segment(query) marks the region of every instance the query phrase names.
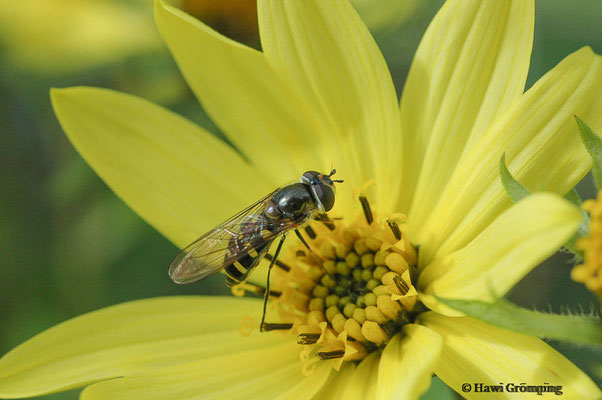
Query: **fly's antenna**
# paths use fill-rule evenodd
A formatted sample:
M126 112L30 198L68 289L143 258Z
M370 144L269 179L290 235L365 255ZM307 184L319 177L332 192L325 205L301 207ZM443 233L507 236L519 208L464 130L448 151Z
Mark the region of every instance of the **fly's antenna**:
M336 169L332 168L328 176L329 178L335 174L336 173ZM341 179L337 180L332 180L332 182L338 183L342 183L345 181L344 180L339 180Z

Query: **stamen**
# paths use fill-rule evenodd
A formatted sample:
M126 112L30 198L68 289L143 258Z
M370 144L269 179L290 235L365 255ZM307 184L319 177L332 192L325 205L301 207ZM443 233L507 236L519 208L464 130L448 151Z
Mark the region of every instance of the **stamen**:
M253 317L249 316L245 316L242 321L242 325L240 329L239 328L239 332L242 336L246 337L250 335L254 329L255 325L255 320Z
M306 225L304 229L307 234L312 240L316 238L317 236L314 230L308 225L307 227Z
M266 288L258 284L252 283L246 281L238 285L235 285L232 289L233 293L237 296L243 296L245 291L247 292L263 296L265 294ZM274 290L270 290L270 296L276 298L280 297L282 293L279 291Z
M582 204L582 208L588 212L590 216L589 231L589 236L580 239L577 243L577 248L584 251L584 262L574 267L571 273L572 280L585 284L588 289L602 298L602 191L600 191L596 200L587 200Z
M260 295L266 294L265 293L266 288L260 285L249 282L244 282L241 286L244 290L253 293Z
M402 234L400 229L396 222L389 219L388 218L387 223L393 234L396 239L399 240L402 238Z
M328 360L341 358L345 355L345 351L343 350L333 350L335 351L323 352L318 352L317 354L320 359L324 360Z
M315 344L318 340L320 338L321 334L317 333L302 333L297 336L297 343L301 345L306 345Z
M279 305L280 318L284 321L294 321L291 331L295 333L305 370L310 366L325 360L337 371L344 362L362 360L370 353L384 348L391 338L400 333L405 325L414 322L417 314L413 311L417 300L417 293L411 282L409 268L416 263L417 253L408 238L403 224L405 220L403 215L390 215L383 218L371 209L367 196L360 193L359 198L367 225L362 221L357 225L346 226L323 215L314 218L317 222L330 223L335 228L331 231L315 224L296 232L300 239L284 258L291 268L288 274L277 268L276 288L282 291L282 296L274 302ZM270 323L261 327L266 331L276 329ZM282 329L289 329L290 324L284 324ZM311 250L303 238L311 242Z
M324 224L328 229L332 231L336 228L333 222L328 220L320 220L320 222Z
M274 330L287 330L292 328L293 324L291 323L263 323L262 326L262 332L266 332Z
M367 197L363 195L359 195L359 200L362 206L363 211L368 225L371 225L373 221L373 216L371 208L369 203Z
M275 265L287 272L291 270L291 267L287 265L279 260L276 260ZM271 254L267 253L267 254L263 257L269 261L271 261L273 260L273 256Z
M396 275L393 279L394 282L396 286L402 295L406 295L408 292L410 288L408 284L404 281L400 275Z

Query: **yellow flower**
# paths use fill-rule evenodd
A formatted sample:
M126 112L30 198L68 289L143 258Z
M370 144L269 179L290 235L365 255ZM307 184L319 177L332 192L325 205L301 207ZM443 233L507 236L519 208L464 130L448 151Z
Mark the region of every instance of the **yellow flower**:
M153 28L151 19L143 6L144 1L138 0L115 1L109 0L28 0L3 2L0 12L0 26L1 38L8 60L23 69L46 74L72 72L102 64L118 61L134 53L155 50L160 47L160 42Z
M180 0L175 3L181 9L205 22L227 36L245 42L253 42L257 37L258 31L256 5L257 0L230 0L226 2L219 0ZM418 5L418 0L351 0L351 2L367 26L372 30L377 31L391 29L405 22L414 12Z
M256 42L258 35L256 0L230 0L226 1L218 0L177 0L179 8L205 22L221 33L229 37L244 43Z
M152 25L152 15L148 14L147 0L28 0L24 1L6 1L0 11L0 40L6 51L7 61L25 70L43 74L71 73L124 59L133 55L160 50L160 41ZM171 3L204 21L229 37L248 43L257 41L257 23L256 0L170 0ZM417 5L417 0L354 0L354 4L371 29L382 30L401 24L411 16Z
M597 199L593 199L585 201L582 206L589 214L591 218L589 229L590 233L588 237L580 239L577 244L578 248L584 251L584 263L579 265L575 266L571 272L572 279L585 284L589 290L595 293L602 298L602 190L598 194Z
M0 397L30 396L91 384L82 394L82 399L197 398L416 398L427 389L433 373L466 398L481 398L480 393L462 392L462 383L560 385L565 398L597 398L601 392L583 372L541 340L490 326L441 306L435 297L489 300L504 295L518 280L570 238L580 222L580 212L559 196L574 186L592 166L574 126L573 115L579 114L595 128L602 128L602 61L586 47L570 55L523 94L532 44L533 2L448 0L428 29L416 55L399 106L386 64L364 24L346 0L259 0L258 14L263 53L229 40L176 9L156 3L156 23L184 75L203 106L241 154L192 123L144 100L102 89L74 88L52 92L58 118L76 149L126 203L181 248L240 209L308 169L326 171L332 163L346 182L338 186L334 231L315 223L312 245L325 258L324 269L335 268L330 281L293 240L282 260L289 270L274 270L274 297L268 310L271 332L246 335L262 313L260 298L186 297L144 300L111 307L68 321L31 339L0 359ZM503 151L512 174L527 186L548 189L511 206L498 177L497 164ZM371 199L374 221L368 225L351 193L357 187ZM347 291L350 277L364 282L353 297ZM265 280L265 267L253 274L247 288ZM505 393L506 398L525 398L522 393Z

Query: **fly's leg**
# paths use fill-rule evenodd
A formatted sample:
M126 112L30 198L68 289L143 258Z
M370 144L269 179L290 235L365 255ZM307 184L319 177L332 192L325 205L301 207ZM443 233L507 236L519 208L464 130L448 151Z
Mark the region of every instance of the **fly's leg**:
M319 222L320 222L326 226L329 230L333 230L335 229L334 220L339 220L343 218L332 218L332 219L325 213L318 213L313 219Z
M319 266L323 269L324 269L325 273L333 278L334 278L323 266L322 259L315 253L314 253L309 245L305 240L298 229L295 229L295 233L300 240L303 244L308 250L310 255Z
M308 244L303 237L298 229L295 229L295 233L300 240L303 244L309 251L312 255L314 253Z
M286 235L283 235L280 241L273 257L270 263L268 270L266 286L264 297L263 309L261 322L260 327L260 332L264 332L265 328L265 320L267 304L268 299L270 292L270 275L272 268L276 262L284 242Z

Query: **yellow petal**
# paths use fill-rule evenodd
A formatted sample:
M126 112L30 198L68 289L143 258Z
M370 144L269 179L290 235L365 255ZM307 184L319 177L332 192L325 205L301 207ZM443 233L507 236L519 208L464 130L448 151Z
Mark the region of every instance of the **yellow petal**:
M147 101L125 94L103 89L80 87L52 91L53 107L64 130L75 147L86 161L109 186L138 214L178 246L183 247L211 228L271 191L275 188L261 179L258 172L248 165L233 149L191 122Z
M340 371L331 374L328 381L323 386L320 392L313 397L313 400L346 400L345 393L349 384L352 380L353 375L356 369L355 363L351 362L344 362L341 367Z
M340 399L351 400L369 400L376 399L377 391L378 367L380 359L380 354L377 352L373 352L367 356L364 360L362 360L347 383L347 387L342 398Z
M247 347L234 354L154 370L124 378L99 383L86 388L81 395L82 400L128 399L154 400L165 399L176 399L180 400L195 399L309 399L323 387L333 369L326 363L320 363L310 377L304 376L301 371L302 366L299 360L299 347L290 337L287 343L261 349Z
M552 254L570 238L579 226L582 218L579 209L559 196L551 193L538 193L527 197L504 212L467 246L429 264L419 275L418 288L425 293L447 298L490 300L500 298L533 268Z
M430 386L432 373L441 353L442 345L442 339L438 334L430 329L414 324L405 325L403 330L404 336L399 334L392 338L383 351L378 370L378 391L377 398L382 399L418 399Z
M419 238L421 244L421 263L429 263L435 254L440 257L466 245L511 203L501 184L498 168L500 156L505 152L508 168L516 179L531 190L546 190L561 194L568 192L587 172L591 166L591 161L580 140L573 115L579 115L595 130L602 130L602 60L588 48L584 48L567 57L515 102L508 112L498 119L480 141L461 162L425 225Z
M433 312L420 315L420 323L434 330L443 337L443 345L442 356L435 370L436 375L457 392L468 399L494 398L487 394L462 391L462 384L480 382L486 385L505 385L509 383L533 385L543 385L547 383L551 386L562 385L562 398L571 399L597 399L602 394L591 379L557 351L539 339L494 327L467 317L446 317ZM504 386L504 394L497 394L495 398L526 399L525 393L509 393ZM544 393L542 397L529 392L534 398L555 399L560 397L553 393Z
M157 1L155 5L155 16L158 27L188 83L211 117L227 136L274 185L281 185L296 179L307 169L324 170L330 166L330 160L322 160L320 152L320 140L318 134L321 129L311 107L300 99L271 69L262 53L226 38L199 21L181 11Z
M494 119L505 112L511 103L522 94L527 76L532 45L534 17L533 0L509 1L448 0L438 13L425 34L414 58L404 89L401 102L402 128L404 144L404 157L407 166L404 170L401 210L407 210L413 194L415 195L410 214L412 225L421 226L430 213L462 154L474 145Z
M391 212L400 184L399 179L392 180L393 173L398 174L401 166L400 156L399 113L394 87L384 59L367 29L349 2L345 0L324 1L320 0L261 0L257 5L262 46L269 62L280 75L289 82L320 112L321 118L331 124L330 139L333 143L327 156L332 160L345 178L345 186L357 187L374 178L378 179L376 204L383 210Z
M56 326L36 336L5 355L0 361L0 397L5 398L32 396L85 385L92 382L131 374L156 368L238 352L246 348L263 348L291 340L276 334L260 334L256 331L250 337L242 337L239 332L243 318L249 316L257 318L261 315L262 302L258 300L227 297L170 297L131 302L107 308L78 317Z

